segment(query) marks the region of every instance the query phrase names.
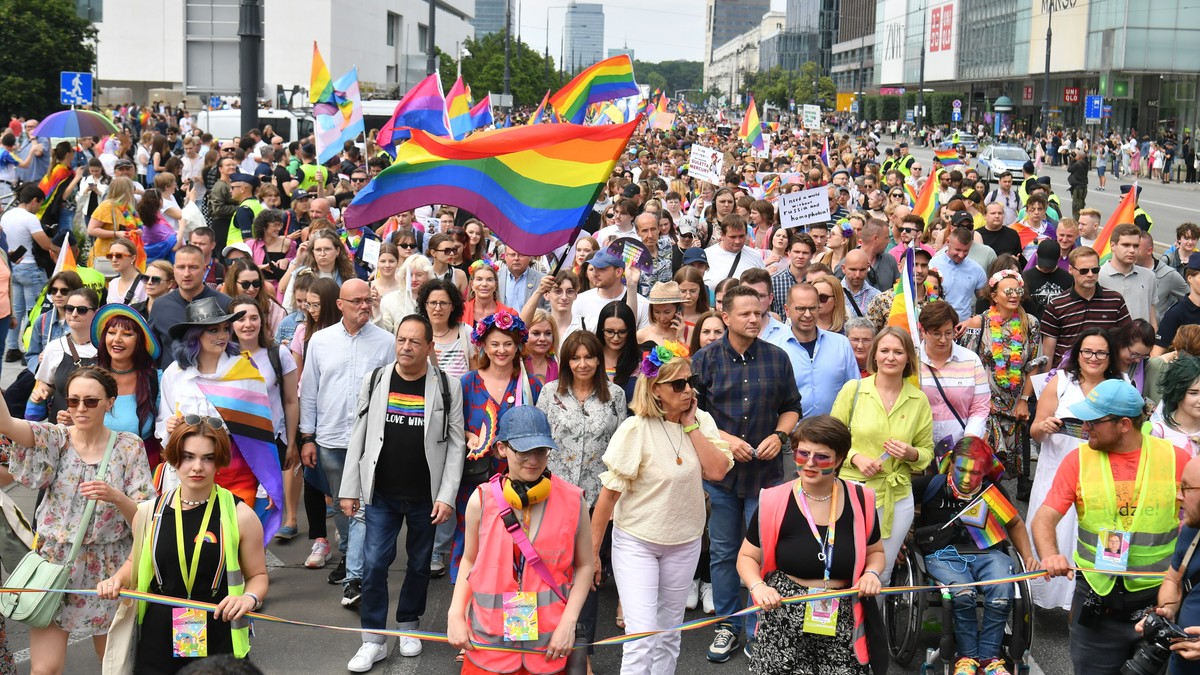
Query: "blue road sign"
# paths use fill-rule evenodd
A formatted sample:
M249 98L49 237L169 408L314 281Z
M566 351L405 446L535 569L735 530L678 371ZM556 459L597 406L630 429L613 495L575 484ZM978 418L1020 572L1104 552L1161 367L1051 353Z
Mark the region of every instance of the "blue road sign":
M92 103L93 79L92 72L76 72L62 71L60 75L60 101L62 105L86 105Z
M961 108L952 108L952 122L961 122L962 118Z
M1102 116L1103 97L1098 95L1089 95L1085 97L1085 119L1087 124L1098 124Z
M906 122L913 123L915 119L914 109L906 109Z

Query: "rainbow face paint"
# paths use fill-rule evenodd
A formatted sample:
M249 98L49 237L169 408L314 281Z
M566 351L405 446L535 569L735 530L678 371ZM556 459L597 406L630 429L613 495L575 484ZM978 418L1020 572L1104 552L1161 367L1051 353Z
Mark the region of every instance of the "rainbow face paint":
M953 489L959 496L970 496L977 492L981 486L986 470L984 463L974 457L956 457L949 478Z
M831 475L835 473L837 469L831 466L832 467L819 469L819 473L823 476Z

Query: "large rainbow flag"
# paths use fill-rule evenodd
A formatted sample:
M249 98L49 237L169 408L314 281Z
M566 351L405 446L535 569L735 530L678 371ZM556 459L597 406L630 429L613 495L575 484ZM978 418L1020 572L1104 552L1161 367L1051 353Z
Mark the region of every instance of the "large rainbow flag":
M451 87L446 98L446 107L448 118L450 134L456 140L460 140L473 130L471 118L471 107L468 90L460 75Z
M913 206L913 213L920 216L927 225L938 212L940 201L938 190L940 169L928 177L921 187Z
M56 163L40 180L38 184L45 198L36 215L40 221L47 225L57 225L57 221L50 223L44 223L47 212L53 205L57 204L58 208L62 208L62 200L66 198L61 193L67 186L74 172L68 167L62 164Z
M585 69L562 88L550 97L549 101L558 116L564 121L576 124L584 124L588 106L594 103L639 95L640 91L634 79L632 60L627 54L621 54L601 61Z
M739 132L739 137L749 145L758 150L764 150L764 144L760 120L755 102L751 94L749 101Z
M254 505L259 483L266 490L271 502L265 513L264 532L264 545L270 543L282 520L283 495L282 474L275 439L273 419L264 379L246 351L229 361L224 372L219 372L215 378L196 378L196 384L224 422L230 435L235 456L229 467L218 476L217 483L234 493L249 505Z
M378 145L394 156L396 155L396 139L404 140L410 137L409 129L416 129L441 136L450 136L449 123L440 77L435 73L426 77L404 96L397 106L392 117L377 134L376 141Z
M893 289L893 300L887 321L887 325L901 328L908 331L915 340L919 334L917 327L917 314L915 304L917 294L914 275L915 255L915 250L911 246L905 251L901 267L901 273Z
M411 140L399 148L396 160L356 196L344 215L351 227L380 220L399 212L433 203L458 207L476 215L506 244L528 255L542 255L571 242L577 229L593 205L597 190L610 176L612 168L624 150L641 119L621 125L535 125L483 131L457 142L414 129Z
M1122 223L1135 223L1135 211L1137 207L1137 193L1139 189L1136 181L1132 187L1123 197L1105 225L1101 230L1093 246L1099 257L1099 264L1103 265L1112 257L1112 244L1111 240L1114 229Z
M341 152L347 141L353 141L365 132L362 104L357 77L357 68L353 67L344 76L330 83L327 98L313 103L313 111L318 164L324 164ZM316 71L319 60L324 67L314 42L313 89L328 78L328 70L319 76Z

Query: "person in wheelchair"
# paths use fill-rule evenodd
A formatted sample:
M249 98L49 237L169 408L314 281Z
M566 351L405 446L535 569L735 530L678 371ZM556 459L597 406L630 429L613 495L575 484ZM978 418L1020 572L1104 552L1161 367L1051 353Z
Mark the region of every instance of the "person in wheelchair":
M934 583L956 584L986 581L1010 576L1014 573L1012 561L1007 552L1007 541L1011 540L1029 570L1034 567L1034 556L1025 525L1015 511L1006 526L1007 537L992 542L985 528L974 528L963 521L982 522L983 518L995 517L1002 523L1001 514L988 514L982 493L994 485L1006 503L1009 498L991 476L996 476L993 451L984 440L967 435L954 446L948 458L951 464L949 471L932 476L913 477L914 498L921 510L915 519L914 539ZM1009 675L1001 651L1014 590L1012 583L957 589L953 598L954 634L956 646L953 675ZM983 595L983 618L981 626L976 615L976 598ZM964 510L978 502L983 513L972 507L965 516Z

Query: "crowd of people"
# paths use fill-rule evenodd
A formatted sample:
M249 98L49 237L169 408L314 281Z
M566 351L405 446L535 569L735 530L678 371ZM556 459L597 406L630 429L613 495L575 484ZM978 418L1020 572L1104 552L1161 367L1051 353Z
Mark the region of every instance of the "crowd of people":
M472 213L437 203L355 228L341 214L391 158L369 141L319 165L310 138L287 143L268 128L218 141L167 109L139 123L140 134L42 144L26 122L0 139L0 183L13 185L16 204L0 218L0 332L7 331L4 362L19 371L0 410L8 479L40 491L36 522L40 555L71 567L70 588L96 588L98 596L67 594L53 624L30 632L33 672L62 673L69 633L90 635L106 667L173 674L204 655L250 656L249 613L261 608L269 589L263 546L306 536L312 550L303 564L342 589L335 602L359 612L363 641L346 668L365 673L390 655L384 630L446 629L464 673L588 672L598 625L614 620L629 634L669 630L691 609L718 616L706 657L721 664L744 652L754 673L870 673L886 667L879 599L907 545L942 583L981 583L1040 568L1032 599L1042 608L1071 610L1071 656L1077 673L1116 672L1140 643L1137 620L1148 606L1186 626L1200 626L1200 608L1171 584L1193 572L1179 525L1200 526L1200 462L1200 261L1197 224L1177 224L1175 246L1156 257L1148 217L1115 227L1106 260L1097 209L1065 211L1047 178L999 174L995 189L968 167L923 166L903 142L885 143L880 135L780 128L768 154L722 134L700 110L685 115L674 131L640 131L614 167L572 246L539 256L509 247ZM1014 585L957 589L952 599L956 653L944 654L956 675L1007 675L1022 656L1003 650ZM621 673L675 673L681 634L667 631L623 644ZM780 195L809 188L827 189L831 220L790 229L781 224ZM961 514L995 494L1026 511L981 541ZM727 171L719 185L689 177L690 145L718 148ZM211 613L116 598L124 588L217 605ZM454 585L447 622L425 616L431 583ZM928 221L913 212L912 197L933 180L940 206ZM397 600L387 590L401 530L406 565ZM613 582L619 601L616 617L600 617L598 589ZM422 654L422 640L405 634L395 647L404 658ZM901 301L915 307L914 327L894 325ZM784 604L786 597L841 590L841 597ZM55 266L63 246L80 262L70 270ZM76 558L69 550L78 523L88 531ZM42 160L44 175L9 180ZM0 672L14 672L10 651L0 651Z

